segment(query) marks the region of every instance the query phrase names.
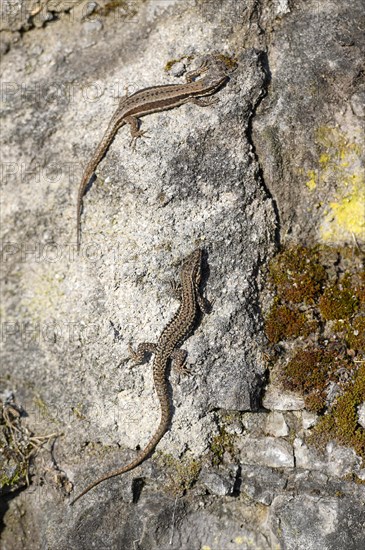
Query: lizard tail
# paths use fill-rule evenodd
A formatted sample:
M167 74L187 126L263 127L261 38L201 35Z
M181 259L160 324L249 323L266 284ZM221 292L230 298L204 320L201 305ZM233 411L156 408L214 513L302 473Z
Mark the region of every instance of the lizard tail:
M142 463L149 456L168 429L170 414L170 407L165 403L163 407L160 424L157 430L143 450L139 452L135 459L128 464L120 468L114 470L101 477L88 486L77 496L70 502L71 507L78 500L88 492L102 482L108 479L130 471Z
M77 202L77 222L76 226L77 234L77 252L80 252L81 236L81 214L83 206L83 198L86 188L98 165L105 155L119 128L125 124L125 122L120 120L120 117L113 117L110 122L108 127L102 139L88 164L85 169L79 188Z

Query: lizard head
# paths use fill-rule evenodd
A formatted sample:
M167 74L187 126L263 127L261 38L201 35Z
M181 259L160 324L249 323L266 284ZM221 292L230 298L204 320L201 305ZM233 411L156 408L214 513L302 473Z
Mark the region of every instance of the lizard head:
M181 277L183 278L188 277L192 279L197 284L199 284L201 277L202 249L195 249L184 261L181 270Z
M219 88L228 80L231 73L236 70L237 66L237 62L232 58L219 54L211 54L203 58L203 65L206 69L205 80L207 86L215 91Z

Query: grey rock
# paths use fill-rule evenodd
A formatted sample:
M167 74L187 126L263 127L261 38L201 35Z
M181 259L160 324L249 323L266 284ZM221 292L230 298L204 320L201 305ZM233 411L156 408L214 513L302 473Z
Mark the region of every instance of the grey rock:
M98 3L96 2L88 2L86 6L86 9L84 9L84 13L85 17L87 17L91 15L97 8L98 7Z
M0 55L2 56L6 54L9 51L10 47L10 41L9 41L4 38L3 37L0 41Z
M267 413L262 411L258 411L254 413L248 412L242 413L242 422L244 427L245 433L249 433L251 435L256 435L261 436L265 434L265 428L267 420Z
M286 437L289 433L289 428L282 413L277 411L273 411L268 415L266 423L266 433L275 437Z
M364 469L352 452L329 448L321 471L321 460L298 444L295 458L289 441L264 436L268 411L304 411L304 400L270 387L262 394L267 379L261 298L266 264L280 244L288 241L305 242L363 243L363 236L340 224L331 205L352 190L342 186L362 175L363 96L361 2L309 2L216 0L127 3L135 14L115 10L101 17L97 32L86 32L87 5L67 1L4 1L1 7L3 51L2 70L2 213L1 236L3 247L1 376L25 410L28 424L42 434L61 433L52 450L52 459L77 489L132 457L148 440L158 423L159 411L153 387L151 364L130 369L128 342L155 341L178 306L166 293L185 255L198 245L208 250L204 284L207 295L215 304L185 344L195 374L186 380L171 374L174 411L170 429L157 448L177 460L188 451L204 464L213 435L218 433L217 411L236 411L246 432L235 429L234 445L242 462L233 496L226 492L230 477L206 465L211 492L203 494L201 480L181 498L169 493L156 454L133 472L100 485L71 508L63 490L51 482L50 459L35 460L36 473L29 488L11 496L2 507L2 545L11 550L118 548L139 550L223 548L356 549L364 547L365 488L350 480L353 474L364 480ZM128 83L131 93L145 86L181 82L182 63L168 74L163 69L172 60L185 59L188 70L197 65L199 56L213 50L230 56L234 51L240 66L217 96L219 103L205 109L192 104L146 117L141 124L151 139L140 140L135 152L129 148L129 128L122 128L98 168L95 180L85 195L82 255L75 256L75 201L83 165L88 161ZM338 146L348 143L351 154L342 160ZM295 426L295 414L284 413L291 432ZM325 169L319 160L324 152L331 156ZM311 421L303 415L304 430Z
M359 507L353 498L345 497L340 500L336 498L320 498L304 495L300 496L279 496L275 498L270 509L270 520L272 531L275 535L277 544L289 550L296 550L301 547L310 550L316 550L320 548L324 550L339 550L345 548L353 550L363 547L365 540L364 526L365 512L363 507Z
M101 20L97 19L89 21L85 21L83 24L83 29L84 29L86 33L98 32L102 30L103 28L103 24Z
M236 477L238 469L238 466L233 465L229 468L223 468L219 470L205 469L202 472L199 479L204 484L211 494L216 494L214 495L221 496L232 495L234 491L234 487L236 482Z
M339 477L343 477L352 473L360 468L362 461L360 457L356 455L353 449L343 447L331 442L326 447L328 462L327 470L330 475Z
M239 441L240 458L244 464L255 464L275 468L290 468L294 467L293 447L286 441L282 439L278 439L271 437L266 437L258 438L246 437Z
M253 134L258 154L262 161L262 167L265 180L277 202L280 213L282 234L290 240L304 243L322 241L335 243L342 242L351 243L350 226L339 221L329 203L345 201L345 196L356 192L355 187L348 188L341 177L334 176L341 169L340 162L336 162L336 151L343 136L362 147L363 124L356 97L354 112L348 102L355 92L352 84L360 70L364 37L359 28L355 28L351 21L363 16L363 4L357 1L348 6L335 1L333 11L325 2L315 8L308 2L303 10L292 11L283 19L270 48L271 93L268 101L261 104L253 125ZM361 174L361 154L354 157L345 153L350 173ZM322 170L319 161L321 154L328 150L334 163ZM358 239L363 240L363 229L357 229ZM363 92L362 85L356 88L356 93ZM338 16L342 22L338 25ZM318 169L322 177L318 178Z
M295 438L294 445L295 461L297 468L307 469L313 471L322 471L328 476L332 476L340 478L360 470L361 460L352 449L336 445L332 442L327 445L326 452L320 452L304 443L300 438Z
M243 463L241 470L241 480L242 480L240 489L243 495L247 495L256 502L269 506L277 494L283 492L287 482L285 476L271 468L252 465L244 465Z
M365 428L365 402L359 406L357 410L358 414L358 421L360 425L364 428Z
M300 438L296 438L294 442L295 463L298 468L313 470L327 471L327 460L325 456L317 451L312 447L308 447Z
M287 411L295 411L304 409L304 400L300 396L290 392L286 392L281 389L274 386L269 386L266 391L263 399L262 403L265 408L270 410Z
M317 415L314 413L304 410L302 412L302 420L303 430L307 430L315 425L318 419Z

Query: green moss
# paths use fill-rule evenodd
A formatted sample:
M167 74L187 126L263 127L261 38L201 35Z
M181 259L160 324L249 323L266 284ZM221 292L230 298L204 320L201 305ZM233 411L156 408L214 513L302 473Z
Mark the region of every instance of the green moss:
M26 479L28 468L28 464L18 463L15 470L11 476L7 476L5 472L1 472L0 477L0 492L8 492L13 490L17 490L21 486L26 484Z
M306 409L309 411L318 413L324 409L326 405L326 395L324 391L318 390L314 390L304 396L304 401Z
M158 458L159 462L161 463L169 478L168 482L165 486L166 491L176 496L182 496L195 484L199 476L202 466L202 461L185 455L182 459L176 459L170 454L160 454Z
M104 6L99 6L95 9L95 13L102 16L106 16L118 9L122 7L125 12L125 18L136 16L137 10L135 9L131 9L130 3L126 0L110 0L103 5Z
M365 350L365 315L363 314L356 317L352 320L351 324L348 325L345 337L345 341L350 349L360 352Z
M164 71L169 72L175 64L180 62L183 60L191 60L194 58L191 56L181 56L181 57L174 59L169 60L165 65Z
M220 433L213 437L210 447L212 454L212 464L216 466L222 463L224 455L227 452L232 455L234 451L234 435L227 433L225 429L221 427Z
M331 354L327 354L318 349L300 349L289 362L285 367L282 378L283 386L287 389L297 391L303 394L307 409L313 411L320 411L325 405L325 387L328 375L329 366L332 359Z
M311 411L317 412L321 411L325 408L326 404L327 391L328 383L332 381L336 383L341 380L341 375L346 369L350 374L353 369L353 363L338 351L324 350L318 347L314 347L309 349L299 349L294 356L284 368L282 376L282 381L284 388L300 392L304 397L306 408Z
M319 263L319 257L318 253L314 248L312 250L302 246L288 248L277 255L270 264L269 271L269 280L274 284L278 297L288 302L312 304L319 293L327 276L325 268Z
M278 305L277 303L273 305L267 318L265 327L268 338L271 343L276 343L287 338L295 338L299 336L308 336L316 327L316 323L312 321L308 321L306 315L286 305Z
M365 306L365 271L363 270L358 273L354 274L352 281L352 285L354 289L356 297L357 297L359 302L361 306Z
M345 276L341 282L326 287L319 301L319 310L324 320L331 320L348 319L357 311L359 302L354 289L351 284L349 276Z
M363 353L365 349L365 273L363 267L364 256L360 250L326 246L310 248L299 246L286 249L276 256L269 267L269 280L274 286L276 295L266 320L266 333L271 343L283 342L280 360L281 374L279 378L284 388L298 392L303 396L306 408L321 415L317 427L313 429L313 442L317 444L324 443L332 439L342 444L351 446L365 458L364 430L357 422L357 407L365 398ZM281 367L287 353L290 348L291 357L284 368ZM298 336L302 337L300 344L289 340ZM315 321L307 321L308 312ZM329 392L334 383L335 393Z
M322 446L331 440L335 440L341 444L351 446L361 456L365 459L365 429L359 425L357 408L364 402L365 396L365 363L362 363L352 381L349 382L343 394L339 397L329 413L324 416L315 427L311 440L316 445Z

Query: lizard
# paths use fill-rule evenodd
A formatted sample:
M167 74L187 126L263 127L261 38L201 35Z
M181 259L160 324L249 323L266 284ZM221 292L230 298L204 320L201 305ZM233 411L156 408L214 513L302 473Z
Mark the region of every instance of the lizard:
M98 165L106 153L119 129L129 123L132 137L130 144L135 145L136 140L147 133L140 129L140 117L157 112L171 109L189 102L202 106L207 106L217 102L216 98L207 99L203 97L213 94L228 80L230 74L236 67L235 62L221 55L216 54L204 57L201 66L197 69L187 72L185 84L174 84L162 85L145 88L121 99L117 108L113 115L101 140L85 168L79 187L77 199L77 251L80 251L81 231L81 217L83 202L83 198L86 188ZM194 80L200 75L204 75L199 80Z
M156 343L141 343L135 352L129 344L130 355L137 364L143 362L146 354L154 354L153 371L154 385L160 405L161 413L159 426L147 444L130 463L114 470L104 475L86 487L70 504L72 505L94 487L106 480L132 470L142 463L149 456L168 429L172 414L170 401L168 393L167 372L168 365L172 362L175 369L181 372L190 372L186 368L186 362L187 352L179 347L192 332L195 326L199 312L208 313L210 309L206 300L201 294L199 287L201 279L202 249L195 249L183 262L180 272L180 283L174 290L179 294L180 304L176 313L165 327Z

